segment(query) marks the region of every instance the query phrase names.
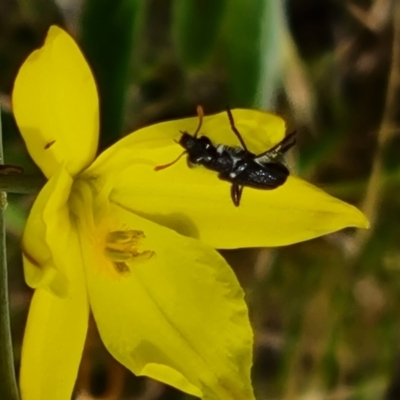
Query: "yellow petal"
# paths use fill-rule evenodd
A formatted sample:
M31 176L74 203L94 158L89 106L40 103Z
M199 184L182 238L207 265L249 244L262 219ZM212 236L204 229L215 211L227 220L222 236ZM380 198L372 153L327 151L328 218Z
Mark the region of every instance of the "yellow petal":
M147 165L136 164L117 176L111 196L111 201L129 210L188 236L196 238L217 248L270 247L286 245L303 241L336 231L346 227L368 227L368 222L365 217L357 208L339 200L301 179L291 176L283 186L270 191L244 188L240 207L235 207L230 196L230 185L221 181L211 173L200 168L192 170L182 168L179 174L172 173L171 168L157 174Z
M65 296L67 289L67 268L65 253L69 235L71 235L71 226L69 218L68 200L72 183L72 178L62 167L46 184L38 196L30 212L23 235L22 244L25 277L27 284L33 288L48 286L55 293L61 296Z
M102 154L84 174L87 178L96 177L99 183L109 187L111 201L126 209L187 236L194 237L217 248L261 247L286 245L314 238L347 227L368 227L368 222L363 214L353 206L349 205L292 175L282 187L272 190L244 188L243 196L239 207L234 207L230 194L230 184L219 179L216 173L203 167L189 168L184 159L163 170L155 171L154 166L165 164L177 158L183 149L172 140L180 138L179 130L194 132L199 119L191 118L154 125L140 130L122 140ZM258 153L269 148L281 140L284 134L284 122L279 117L253 110L233 110L235 123L251 151ZM226 112L205 118L201 131L215 142L238 146L238 140L232 131Z
M99 117L98 112L98 100L96 86L90 70L77 45L67 33L54 25L49 31L44 46L31 54L21 67L15 82L12 98L14 112L18 126L26 143L30 155L48 178L54 174L63 162L70 175L75 175L88 165L93 159L97 149Z
M86 200L81 205L81 214L86 215L97 209L80 229L82 252L85 264L90 302L103 342L114 357L137 375L145 375L166 383L190 394L210 400L253 399L250 381L250 372L252 345L252 335L242 291L232 271L223 259L214 250L198 241L183 237L168 229L160 227L113 205L103 206L104 218L100 217L99 207L91 206L90 196L86 195Z
M75 231L70 223L67 202L72 179L65 170L59 170L48 183L39 195L32 210L24 236L25 253L30 255L24 259L26 269L33 268L38 269L36 285L41 287L36 290L31 304L23 342L20 379L22 400L40 400L44 399L61 400L70 400L79 366L87 330L89 310L80 246ZM47 256L46 263L40 258L43 249ZM32 259L35 265L30 266L25 263Z
M76 379L87 331L89 310L82 264L80 262L80 253L75 241L70 238L69 245L65 250L64 254L75 262L69 272L70 285L67 296L63 298L55 295L44 288L36 289L31 303L23 343L21 359L20 384L22 400L70 400Z

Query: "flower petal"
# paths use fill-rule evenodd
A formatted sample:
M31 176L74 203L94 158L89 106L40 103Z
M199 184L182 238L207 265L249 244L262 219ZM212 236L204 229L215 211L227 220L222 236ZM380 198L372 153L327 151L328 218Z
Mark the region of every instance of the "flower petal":
M69 266L67 262L72 261L65 257L65 251L72 229L69 218L68 200L72 184L72 178L62 167L46 184L39 194L31 210L27 221L22 240L22 245L25 277L27 284L33 288L48 287L57 295L65 296L68 289L67 275Z
M42 288L35 291L30 307L23 343L21 360L20 383L22 400L42 400L46 399L59 400L67 400L71 398L79 367L87 331L89 311L84 278L82 270L76 269L77 274L67 297L61 298Z
M82 251L85 263L90 302L101 337L107 348L117 360L138 375L145 375L164 382L190 394L207 399L253 399L250 381L250 372L252 345L252 335L242 291L232 271L223 259L214 250L198 241L178 235L174 232L132 214L114 205L92 206L87 192L83 197L81 213L85 215L97 210L80 229Z
M90 70L77 45L67 33L54 25L49 31L44 46L31 54L22 66L16 79L12 98L15 117L30 154L36 163L48 178L54 174L63 162L67 170L73 176L79 172L93 160L97 149L99 118L98 113L98 100L96 86Z
M163 165L177 158L183 149L171 139L179 139L179 130L195 131L198 119L191 118L154 125L140 130L117 143L100 156L83 174L88 177L95 177L110 189L110 200L126 209L187 236L194 237L217 248L261 247L286 245L314 238L347 227L368 227L368 222L363 214L354 207L331 196L297 177L291 176L283 186L273 190L260 190L245 187L239 208L234 206L230 194L230 183L219 180L216 173L203 167L189 168L183 159L161 171L154 171L155 166ZM235 123L252 152L258 153L269 148L281 140L284 134L284 123L282 119L271 114L250 110L233 110ZM211 137L214 143L237 145L239 141L232 132L226 112L205 118L201 133Z
M68 202L72 181L71 177L62 167L48 182L39 194L29 216L23 239L23 247L25 274L28 283L37 288L31 304L23 342L20 381L23 400L40 400L44 399L69 400L71 397L79 366L87 330L89 310L82 259L77 233L70 221Z
M348 227L368 227L368 221L357 208L339 200L301 179L291 176L283 186L273 190L259 190L248 188L244 189L240 207L235 207L230 196L230 187L228 183L220 181L217 177L201 168L191 170L182 168L179 174L170 170L156 175L150 166L136 164L117 176L110 200L126 209L185 235L196 238L217 248L270 247L286 245L312 239Z
M20 379L23 400L40 400L44 399L69 400L71 397L79 366L87 329L89 310L80 247L76 233L70 221L68 202L72 181L71 177L62 167L48 182L39 194L30 213L23 237L23 248L25 275L28 284L37 288L31 303L23 344Z

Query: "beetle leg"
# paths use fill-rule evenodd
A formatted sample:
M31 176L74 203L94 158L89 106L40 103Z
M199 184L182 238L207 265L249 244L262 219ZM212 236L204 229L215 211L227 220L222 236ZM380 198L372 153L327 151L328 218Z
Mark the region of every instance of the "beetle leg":
M231 187L231 197L234 204L237 208L240 204L240 202L243 190L243 186L241 186L235 183L233 183Z
M234 123L234 121L233 116L231 111L228 106L227 111L227 112L229 120L231 127L232 130L237 137L243 148L246 152L248 151L247 147L240 133L236 127Z

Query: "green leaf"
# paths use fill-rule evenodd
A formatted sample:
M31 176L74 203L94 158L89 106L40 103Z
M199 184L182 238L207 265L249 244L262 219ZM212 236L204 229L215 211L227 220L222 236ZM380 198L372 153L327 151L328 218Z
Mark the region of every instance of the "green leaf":
M87 0L81 23L81 42L84 52L93 71L98 86L100 101L100 151L115 141L121 136L123 131L124 109L126 93L128 88L129 67L134 44L135 34L139 19L140 7L143 2L139 0Z
M175 46L182 61L186 66L193 67L197 67L207 62L213 52L227 4L227 0L175 0L173 4L173 14L172 33Z
M282 34L285 23L283 16L282 2L273 0L255 0L251 1L231 0L228 4L224 28L225 40L223 45L226 52L226 62L229 87L229 98L231 107L252 107L257 106L267 108L280 81L281 65L283 56L282 41Z

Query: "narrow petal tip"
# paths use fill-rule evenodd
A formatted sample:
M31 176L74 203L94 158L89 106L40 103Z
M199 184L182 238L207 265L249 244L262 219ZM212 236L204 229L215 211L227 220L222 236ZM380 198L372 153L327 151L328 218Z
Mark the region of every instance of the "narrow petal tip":
M369 229L370 227L370 222L363 212L358 209L355 206L354 209L354 218L355 216L354 223L354 227L359 228L365 229Z

